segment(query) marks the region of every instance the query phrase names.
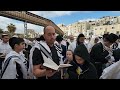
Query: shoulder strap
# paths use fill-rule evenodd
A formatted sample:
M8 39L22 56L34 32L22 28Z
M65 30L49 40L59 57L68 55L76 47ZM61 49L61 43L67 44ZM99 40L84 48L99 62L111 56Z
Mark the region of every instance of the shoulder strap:
M41 51L44 55L52 60L51 52L50 54L47 49L41 44L39 42L40 49Z
M43 45L39 43L40 49L41 51L46 57L52 59L50 60L54 60L52 58L52 53L49 52ZM55 45L54 45L57 51L58 56L61 61L61 57L59 55L60 53L61 55L62 51L60 47Z
M114 49L112 50L118 49L118 43L116 41L113 45L112 49Z
M62 52L62 48L56 44L54 44L55 47L57 51L61 54Z
M5 71L6 70L9 63L11 59L15 57L20 58L17 56L11 56L5 61L3 69L2 68L0 77L1 79Z

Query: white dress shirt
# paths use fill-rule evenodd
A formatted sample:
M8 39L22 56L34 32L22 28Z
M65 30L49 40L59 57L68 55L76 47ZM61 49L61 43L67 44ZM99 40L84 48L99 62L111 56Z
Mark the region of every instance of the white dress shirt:
M4 43L2 42L4 41L0 42L0 53L7 54L12 50L12 49L9 44L10 43Z

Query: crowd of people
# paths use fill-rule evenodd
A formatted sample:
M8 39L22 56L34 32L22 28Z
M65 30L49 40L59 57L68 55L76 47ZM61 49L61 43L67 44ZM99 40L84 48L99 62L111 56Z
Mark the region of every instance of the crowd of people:
M19 36L14 36L10 38L7 34L3 34L0 43L0 78L3 79L120 79L120 69L119 71L120 65L120 35L117 35L112 33L108 34L104 34L103 36L94 36L87 38L86 38L84 34L80 33L76 39L72 35L67 38L68 39L65 38L61 35L56 35L54 27L50 26L46 26L43 31L44 31L44 34L37 38L33 41L30 41L26 39L18 37ZM70 64L71 66L69 67L56 70L54 70L50 68L45 67L43 64L48 58L58 65L63 64Z

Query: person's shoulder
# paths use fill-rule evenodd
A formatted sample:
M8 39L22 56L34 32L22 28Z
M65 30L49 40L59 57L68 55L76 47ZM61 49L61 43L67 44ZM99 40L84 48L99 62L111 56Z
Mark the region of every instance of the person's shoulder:
M118 47L120 50L120 43L118 43Z
M12 47L10 46L8 42L7 46L10 48Z
M2 42L4 41L0 41L0 44L4 43Z
M119 56L120 52L120 48L113 50L113 54L118 54Z
M34 47L34 52L36 52L41 51L36 47Z
M77 68L78 66L76 62L75 61L71 61L70 63L73 67Z
M40 50L40 48L39 43L37 43L31 48L34 48Z
M94 65L94 63L93 65L90 61L89 66L89 70L92 71L96 71L96 69Z
M102 43L101 42L96 44L92 47L94 48L98 48L102 46Z
M76 44L78 42L74 41L70 44Z
M4 43L1 41L0 44L0 46Z
M65 45L61 45L61 47L65 48L66 46Z
M20 58L17 54L13 54L11 51L10 53L6 55L5 61L9 59L11 59L11 61L15 60L16 61L20 60Z
M75 47L76 46L76 42L75 41L73 42L68 46Z

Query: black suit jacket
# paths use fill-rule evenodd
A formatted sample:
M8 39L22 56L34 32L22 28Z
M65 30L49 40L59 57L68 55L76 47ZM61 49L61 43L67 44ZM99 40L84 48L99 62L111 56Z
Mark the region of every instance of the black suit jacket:
M63 60L66 58L66 49L67 51L66 46L62 45L61 46L63 51L62 52L63 57L64 55Z

